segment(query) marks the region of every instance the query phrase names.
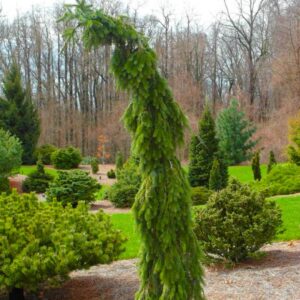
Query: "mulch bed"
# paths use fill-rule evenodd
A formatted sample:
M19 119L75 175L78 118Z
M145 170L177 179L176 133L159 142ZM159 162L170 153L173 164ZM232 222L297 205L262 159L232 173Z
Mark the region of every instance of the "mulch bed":
M275 243L267 246L263 249L266 253L265 257L259 260L251 261L239 265L231 269L227 269L223 267L206 268L205 273L205 282L206 280L205 292L207 299L224 300L235 300L242 299L251 300L264 299L269 300L300 299L300 241L288 242ZM71 279L59 288L49 290L44 293L43 300L129 300L134 299L134 295L138 287L137 267L136 269L137 260L124 260L115 262L109 265L102 265L93 267L86 271L79 271L71 273Z

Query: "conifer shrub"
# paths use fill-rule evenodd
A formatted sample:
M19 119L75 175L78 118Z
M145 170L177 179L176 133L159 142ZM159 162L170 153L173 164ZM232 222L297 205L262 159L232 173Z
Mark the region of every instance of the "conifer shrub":
M141 176L140 172L138 168L138 162L134 158L130 158L124 165L122 169L118 173L118 177L116 183L112 185L108 192L108 197L111 202L117 207L131 207L135 199L135 197L140 187L141 183Z
M31 192L44 193L48 188L49 187L49 183L53 180L53 176L51 174L47 174L44 169L44 166L40 160L37 163L37 170L32 172L24 181L22 185L22 190L25 192Z
M44 144L36 149L35 153L35 157L40 160L45 165L49 165L52 163L51 158L52 153L56 151L57 149L58 148L51 144Z
M252 169L254 180L259 181L260 181L262 177L261 177L260 160L260 154L258 150L257 152L255 152L252 158L252 162L251 163Z
M58 171L58 175L53 182L49 184L49 187L46 193L47 199L49 201L53 201L56 199L57 201L62 202L63 206L70 204L74 207L76 207L79 201L83 201L86 203L90 203L96 200L95 198L95 194L101 186L95 179L90 177L87 173L81 170L71 170L69 171Z
M97 158L95 157L91 159L91 164L90 162L92 171L93 174L97 174L99 170L99 162Z
M114 170L112 169L107 172L107 177L111 179L115 179L116 178L116 174Z
M195 228L195 232L204 250L207 255L213 255L226 260L234 262L241 262L261 248L264 244L269 243L273 240L276 234L280 232L282 223L281 218L281 212L274 201L266 200L263 195L252 190L250 186L241 184L235 180L231 180L228 186L224 189L212 195L209 199L205 208L201 210L197 210L195 220L196 224Z
M0 290L6 289L10 295L10 299L24 299L24 291L31 292L37 291L42 284L57 285L68 279L69 273L74 270L87 269L94 265L109 263L117 258L123 250L124 238L119 231L114 229L108 216L101 211L94 214L89 213L88 206L81 201L74 210L70 205L63 207L61 203L55 202L50 203L40 202L34 194L27 194L19 195L15 191L10 195L0 195L0 251L1 255L0 272Z
M77 168L79 165L82 159L82 157L79 149L69 146L70 147L59 149L57 150L52 153L51 158L52 164L58 169L68 169Z
M267 169L267 173L271 173L270 172L272 169L277 163L274 152L272 151L270 151L269 154L269 159Z
M289 119L289 143L287 151L288 153L289 161L298 165L300 165L300 112L298 112L297 116L293 118Z
M216 157L213 162L212 168L210 172L209 185L209 189L215 191L221 190L224 186L222 173L220 164L218 159Z
M212 193L208 188L201 186L199 187L192 187L191 192L191 197L193 205L202 205L206 204L208 200Z
M295 193L300 192L300 167L295 164L287 163L289 164L278 164L274 166L271 170L260 182L256 182L251 185L254 190L264 193L264 195L268 197L278 195L282 195L291 194Z
M122 208L128 208L132 207L133 203L134 203L135 197L138 191L137 187L133 185L125 185L116 183L116 184L112 186L108 193L109 200L113 203L115 207Z
M124 159L123 155L119 150L116 155L115 164L116 162L116 170L117 172L122 169L122 168L124 164Z

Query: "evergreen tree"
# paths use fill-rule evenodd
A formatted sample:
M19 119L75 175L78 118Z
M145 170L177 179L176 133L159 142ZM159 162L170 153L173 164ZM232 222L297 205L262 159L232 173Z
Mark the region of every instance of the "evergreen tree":
M216 191L217 191L221 190L224 186L223 179L222 175L221 168L219 161L217 158L215 158L210 172L209 185L209 189Z
M115 164L116 162L116 168L117 172L123 168L124 163L124 159L123 155L119 150L116 155Z
M256 180L260 181L261 179L260 161L260 154L258 150L253 156L252 161L252 168L254 179L255 180Z
M237 100L232 100L229 107L220 112L217 118L216 126L217 128L217 136L219 139L219 145L220 149L224 154L224 159L228 165L235 165L247 160L251 157L251 149L257 144L257 140L252 140L252 136L257 129L249 122L245 116L244 112L238 110L238 104Z
M277 163L274 152L271 150L269 153L269 160L267 169L267 173L269 173L275 164L277 164Z
M0 99L0 109L1 107L0 123L3 128L7 130L20 139L23 147L23 153L22 160L24 164L32 164L35 160L34 153L38 140L40 132L40 126L38 114L27 92L22 88L21 75L18 67L16 63L13 63L8 71L5 75L3 82L3 93L6 99Z
M89 48L99 46L103 44L114 44L115 48L112 60L112 71L116 77L118 85L129 92L132 98L123 118L126 126L132 137L132 153L138 156L142 181L132 209L141 238L140 279L140 288L136 295L135 300L158 299L171 300L204 299L203 286L203 271L200 263L201 257L201 249L193 230L193 222L191 210L190 188L183 169L176 155L176 151L179 145L183 143L184 131L187 125L187 119L174 99L166 79L162 77L157 67L158 63L156 54L151 48L147 39L132 26L127 18L114 17L104 14L102 10L94 10L82 0L77 0L77 5L68 8L62 19L70 24L74 24L74 28L68 28L65 32L65 38L72 39L78 28L82 34L84 45Z
M188 174L190 183L192 187L199 186L204 186L208 187L209 185L210 170L211 170L214 158L218 151L218 141L216 137L215 124L210 110L207 105L204 110L201 118L199 122L199 130L198 135L192 137L190 148L190 155L189 174Z

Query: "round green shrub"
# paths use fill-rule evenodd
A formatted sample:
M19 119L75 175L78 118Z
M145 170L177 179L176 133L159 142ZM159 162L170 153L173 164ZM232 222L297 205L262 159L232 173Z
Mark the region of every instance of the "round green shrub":
M115 179L116 177L115 171L112 169L111 170L107 172L107 177L111 179Z
M112 186L110 190L108 192L108 196L110 200L114 205L116 207L121 208L130 207L133 205L135 198L136 193L137 195L138 190L136 186L132 185L125 185L116 183L116 184Z
M191 197L193 205L202 205L206 204L208 200L212 193L208 188L202 186L200 187L193 187L191 190Z
M99 162L97 158L92 158L91 160L91 164L90 162L92 171L93 174L97 174L99 170Z
M52 153L51 158L52 164L58 169L68 169L77 168L79 165L82 159L82 157L79 149L70 146L70 147L59 149Z
M35 154L36 159L42 160L40 161L45 165L49 165L53 162L51 162L51 157L52 153L56 151L57 149L54 145L50 144L44 144L36 149Z
M53 176L45 172L44 167L41 161L38 161L37 166L37 170L31 173L24 181L22 185L22 188L23 192L31 192L44 193L47 189L49 187L49 183L53 180Z
M71 170L69 171L58 171L58 175L53 182L49 184L49 187L46 193L47 199L48 201L52 201L56 199L57 201L62 202L63 206L70 204L75 208L80 200L89 203L95 201L95 192L97 192L101 186L95 179L90 177L87 173L81 170Z
M228 187L214 194L210 197L206 207L202 210L197 211L195 219L196 224L195 228L195 232L204 250L208 255L212 254L224 259L234 262L238 262L244 260L251 254L257 251L266 243L270 243L279 231L280 226L282 225L281 216L281 212L274 201L269 201L265 199L263 195L253 191L248 185L243 185L233 179L228 186Z
M38 201L37 197L33 194L27 194L19 195L14 192L8 196L4 194L0 195L0 251L1 255L0 272L0 290L6 290L10 291L15 288L27 291L35 291L43 284L58 284L67 279L70 272L74 270L85 269L97 264L108 263L116 259L123 250L124 239L118 230L114 229L108 216L101 211L91 214L87 205L81 202L74 210L71 206L62 207L61 203L55 202L50 203Z

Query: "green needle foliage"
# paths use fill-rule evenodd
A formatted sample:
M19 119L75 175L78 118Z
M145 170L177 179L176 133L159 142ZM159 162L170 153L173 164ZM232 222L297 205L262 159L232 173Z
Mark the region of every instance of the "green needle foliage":
M3 93L6 99L0 99L0 108L1 112L0 117L0 124L4 129L9 131L14 135L19 138L22 144L23 148L22 160L24 164L31 164L35 162L35 158L34 154L40 133L40 123L38 113L31 100L27 92L23 89L21 79L20 71L16 63L13 63L8 71L5 75L3 82Z
M215 124L212 115L208 106L206 106L199 122L199 131L197 135L193 137L191 142L189 172L189 180L192 187L199 186L204 186L209 187L209 182L210 172L212 167L214 158L218 150L218 141L216 137Z
M183 143L184 130L187 125L186 118L175 101L166 81L160 74L157 67L157 58L155 53L150 47L146 38L135 30L126 17L112 17L105 14L100 10L94 10L83 1L77 1L76 6L67 6L67 11L61 19L67 23L73 21L74 26L64 32L67 40L73 37L79 27L82 34L84 43L87 48L96 47L105 44L114 44L115 48L112 60L112 70L120 87L128 91L133 96L123 118L126 126L132 136L132 153L139 158L139 166L142 176L142 184L134 202L133 210L137 226L141 234L140 288L136 295L136 299L143 300L157 299L174 300L203 299L203 273L200 263L201 252L193 230L191 210L190 188L185 173L176 156L176 148Z
M217 191L221 190L224 186L223 185L223 181L222 176L220 163L219 163L218 159L215 158L210 172L209 185L209 189L216 191Z
M272 151L270 151L269 156L269 160L267 168L267 173L271 173L270 172L272 169L277 163L274 152Z
M258 151L254 153L252 160L252 168L254 180L256 180L260 181L262 177L261 178L260 161L260 152Z
M59 202L50 203L40 202L34 194L24 194L20 196L14 191L10 196L0 195L0 253L1 257L0 266L0 290L7 289L12 299L23 299L23 290L30 291L36 291L41 284L55 284L67 279L70 272L79 269L86 269L94 265L102 263L108 263L117 258L123 250L124 239L119 232L112 227L109 217L101 211L91 215L87 206L81 202L75 210L70 205L64 208Z
M235 165L247 160L251 157L251 151L253 147L257 144L257 141L252 139L252 135L255 133L256 129L247 119L244 112L238 110L238 103L235 99L230 102L230 106L219 113L216 124L217 130L217 135L219 139L219 145L220 149L224 155L225 160L228 165Z

